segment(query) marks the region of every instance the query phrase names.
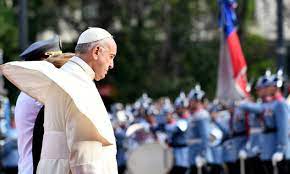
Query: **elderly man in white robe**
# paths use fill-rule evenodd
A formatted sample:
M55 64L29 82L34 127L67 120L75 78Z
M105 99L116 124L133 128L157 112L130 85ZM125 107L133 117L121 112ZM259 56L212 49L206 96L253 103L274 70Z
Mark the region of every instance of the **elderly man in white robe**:
M114 60L117 50L117 46L111 34L105 30L100 28L89 28L80 35L75 51L76 55L59 69L55 68L51 63L43 61L19 62L12 62L1 65L1 70L5 77L21 90L45 105L44 124L44 132L41 156L37 169L37 174L70 174L117 174L116 153L116 143L111 123L103 102L92 79L99 81L105 77L109 69L112 69L114 65Z

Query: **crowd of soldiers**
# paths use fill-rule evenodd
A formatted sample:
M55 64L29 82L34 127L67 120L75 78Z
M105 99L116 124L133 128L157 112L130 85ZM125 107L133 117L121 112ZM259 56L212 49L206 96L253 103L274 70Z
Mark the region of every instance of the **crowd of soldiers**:
M260 173L264 174L277 173L282 174L290 172L290 117L289 106L286 99L282 95L283 78L281 73L273 74L267 72L258 79L255 85L256 101L250 95L240 100L219 101L217 100L210 102L206 99L206 94L198 84L186 94L182 91L177 98L173 101L168 98L164 98L154 101L145 93L133 104L124 106L122 103L116 103L111 106L110 113L117 141L117 160L120 174L128 172L128 161L132 152L146 144L154 143L158 143L169 149L173 157L173 163L167 173L176 174L201 173L220 174L245 174ZM0 96L0 144L1 162L0 169L6 169L8 173L9 169L17 169L17 162L18 158L17 149L17 138L15 128L11 115L11 108L7 97ZM148 156L142 160L150 161L153 156Z
M169 173L175 174L196 173L206 173L219 174L226 173L230 174L273 173L285 174L290 172L290 144L289 107L281 92L281 88L283 84L283 78L280 70L275 75L267 71L264 75L259 78L255 84L256 100L249 96L239 100L231 101L216 101L210 102L205 98L205 93L198 84L186 95L183 91L172 103L169 98L165 98L155 101L149 98L147 94L143 94L134 104L123 106L120 102L111 106L111 115L117 140L117 146L118 150L117 157L119 173L125 173L126 167L130 153L143 144L157 142L164 144L171 149L174 159L173 165ZM141 130L137 125L141 125L142 131L147 133L133 135L132 128L137 132Z

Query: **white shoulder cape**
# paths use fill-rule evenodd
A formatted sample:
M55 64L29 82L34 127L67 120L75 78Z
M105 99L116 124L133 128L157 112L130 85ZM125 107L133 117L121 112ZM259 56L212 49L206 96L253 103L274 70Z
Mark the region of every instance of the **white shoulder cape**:
M64 70L56 68L51 63L44 61L31 61L27 62L23 61L16 61L4 64L0 66L1 71L6 78L22 91L44 104L46 99L46 96L49 95L49 86L54 84L63 89L72 99L79 111L87 117L95 126L99 141L105 146L115 144L115 139L113 129L108 114L101 98L97 89L92 81L89 81L84 78L79 78Z

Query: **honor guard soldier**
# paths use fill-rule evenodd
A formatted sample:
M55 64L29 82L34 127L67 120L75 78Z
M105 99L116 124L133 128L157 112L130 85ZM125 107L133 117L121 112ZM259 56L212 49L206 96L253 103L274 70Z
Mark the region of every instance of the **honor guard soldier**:
M274 173L279 172L279 174L288 173L287 168L285 157L288 157L286 156L288 141L287 143L288 137L288 126L289 110L287 106L286 102L281 93L280 89L283 85L283 81L281 71L278 71L278 73L270 76L269 83L266 87L266 98L262 105L264 110L261 116L264 130L262 136L262 143L263 145L261 149L261 158L263 165L264 169L264 173L268 173L274 171Z
M240 173L241 170L244 170L244 166L240 166L240 163L244 165L244 158L241 159L239 156L239 151L243 149L245 147L246 139L247 141L246 115L242 110L235 106L235 102L231 102L228 105L229 114L230 114L228 119L224 120L226 122L224 125L223 129L222 129L225 135L225 139L223 145L223 150L224 162L226 163L228 170L229 174L236 174Z
M263 130L260 116L263 111L262 103L261 102L265 99L266 95L265 90L269 82L269 76L265 75L261 77L257 80L256 87L256 92L258 97L258 101L257 103L249 100L244 100L243 102L239 103L239 108L246 112L249 112L249 128L250 130L245 149L242 149L239 153L240 157L244 156L246 158L245 163L246 167L245 169L246 173L253 174L258 173L262 171L262 166L260 158L261 149L262 145L261 142L262 134Z
M117 159L118 169L118 173L121 174L125 173L126 167L126 148L124 146L124 142L126 138L126 128L124 124L122 124L115 128L114 133L115 131L117 150Z
M166 120L168 116L172 115L172 114L174 110L174 108L169 98L165 98L163 99L163 103L162 105L159 113L157 114L156 115L156 120L158 124L158 128L160 131L164 131L165 123L166 125Z
M210 166L211 174L220 174L224 173L223 164L224 163L223 158L223 153L222 138L223 134L221 132L221 138L217 140L216 138L213 140L217 141L215 143L211 145L211 149L213 157L213 161L210 164ZM211 117L211 124L216 126L218 129L218 130L222 132L220 126L221 123L222 125L227 113L222 106L216 99L212 104L209 110ZM211 130L212 132L215 130Z
M212 156L209 144L210 136L210 115L207 110L205 110L203 102L205 98L205 92L201 90L200 86L196 85L190 92L188 96L191 115L189 119L188 135L189 151L191 169L190 174L201 173L209 173L206 163L212 162Z
M111 113L113 121L113 126L116 139L117 151L117 156L116 156L118 168L118 172L119 174L123 174L125 172L126 168L126 161L127 163L126 154L126 149L125 145L126 137L126 132L128 121L128 120L125 113L124 106L120 103L116 103L112 105L111 106Z
M187 143L186 134L186 133L188 129L188 119L187 121L188 115L187 109L188 107L188 100L183 92L181 92L179 96L176 99L174 103L175 108L176 112L175 111L176 116L176 120L171 116L167 117L167 123L165 127L166 132L168 136L168 142L169 146L173 148L174 161L174 165L170 172L170 174L185 174L188 170L189 166L189 148Z

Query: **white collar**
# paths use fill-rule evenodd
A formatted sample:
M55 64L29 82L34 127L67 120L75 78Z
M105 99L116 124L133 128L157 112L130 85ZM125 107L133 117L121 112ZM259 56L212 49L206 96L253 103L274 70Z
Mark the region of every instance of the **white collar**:
M90 78L92 81L95 77L95 73L91 67L84 61L80 58L75 56L73 57L69 60L69 61L73 62L82 68L85 72Z

